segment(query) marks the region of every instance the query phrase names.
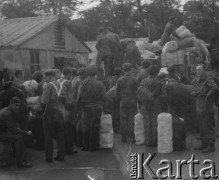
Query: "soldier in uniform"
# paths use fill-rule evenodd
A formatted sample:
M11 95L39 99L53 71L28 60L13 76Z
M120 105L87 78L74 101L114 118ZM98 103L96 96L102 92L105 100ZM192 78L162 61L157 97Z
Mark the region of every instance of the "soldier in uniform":
M60 83L60 95L63 101L64 102L62 102L65 107L65 109L67 112L67 117L65 117L65 153L68 154L74 154L78 152L74 150L75 134L75 121L74 116L75 104L74 93L71 81L70 80L72 73L71 69L66 67L64 67L62 72L63 76L58 82Z
M113 62L114 68L117 67L118 67L121 65L119 64L120 60L120 52L121 48L120 41L118 34L114 33L112 27L108 27L107 30L107 36L111 41L112 42L111 49L111 53L110 58L111 56L111 61Z
M55 134L55 136L57 140L58 148L58 153L56 157L55 156L55 160L60 161L64 161L65 148L64 137L64 117L63 110L64 108L59 97L59 93L60 85L57 81L55 72L52 70L50 70L45 73L45 81L48 82L45 86L42 96L42 103L45 108L44 114L43 115L45 140L46 160L48 162L52 162L53 160L53 138Z
M26 156L25 158L26 153L25 150L25 146L24 142L23 135L32 135L32 132L30 131L25 131L21 129L19 125L16 121L15 116L16 116L15 113L17 113L21 104L21 102L19 98L17 97L15 97L10 100L10 105L0 110L0 142L11 143L14 145L15 151L16 160L17 166L23 168L27 168L32 167L32 164L27 162L26 161Z
M78 147L82 147L82 108L76 104L75 112L74 113L76 120L76 144ZM77 100L78 92L80 85L86 78L87 74L86 73L86 69L84 68L80 68L79 70L78 68L77 75L78 75L76 81L75 79L75 83L73 85L74 97L75 101Z
M110 88L111 88L116 85L118 80L121 76L121 68L117 67L115 69L115 77L114 75L110 81Z
M105 76L106 80L111 74L112 76L112 66L113 62L110 58L110 51L111 45L112 43L110 39L105 35L104 30L101 26L99 29L98 27L98 35L96 41L96 48L98 51L96 64L99 69L100 69L101 63L104 62Z
M145 61L142 62L142 65L143 69L137 76L137 77L139 84L140 84L142 80L148 77L148 70L151 64L150 62L145 60Z
M95 66L91 66L87 68L87 79L84 80L81 84L79 88L78 95L78 106L82 107L82 132L83 132L82 136L83 146L82 150L87 151L97 151L99 146L99 132L101 113L103 109L103 106L105 98L105 89L102 83L96 80L95 76L97 72L97 68Z
M124 142L128 141L132 139L134 142L134 116L136 115L137 111L137 101L136 92L138 88L138 82L136 78L132 77L132 65L129 63L124 63L122 67L125 73L126 74L117 81L116 90L116 96L120 101L120 116L122 140Z
M145 110L143 114L145 123L145 128L146 136L145 134L146 140L145 139L146 145L152 146L156 146L157 144L157 117L162 111L162 104L160 100L160 97L162 93L162 85L159 79L158 78L158 74L159 70L158 66L151 66L149 70L148 71L149 76L141 82L141 86L145 87L146 88L151 92L152 96L152 101L149 107L147 103L146 106Z
M198 64L196 68L196 76L192 82L195 88L195 90L192 94L196 96L197 114L198 120L199 122L200 136L202 143L200 146L195 148L197 150L202 150L203 153L207 153L214 152L215 150L215 131L214 127L213 110L213 104L215 93L217 92L218 88L213 78L205 73L204 66L203 64Z
M128 63L132 64L133 68L134 68L138 69L136 68L141 65L141 55L139 50L137 46L136 45L135 41L131 39L126 39L121 42L121 58L123 63Z

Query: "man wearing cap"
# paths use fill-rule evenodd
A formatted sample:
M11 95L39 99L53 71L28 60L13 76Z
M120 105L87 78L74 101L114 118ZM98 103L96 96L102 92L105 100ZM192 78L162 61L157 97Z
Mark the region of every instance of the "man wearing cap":
M16 160L17 166L23 168L27 168L32 167L32 164L25 161L25 157L26 153L25 150L25 146L24 142L23 135L32 135L32 132L30 131L26 131L22 130L17 122L16 123L15 116L16 116L15 113L17 113L20 107L21 103L20 99L17 97L15 97L10 100L10 105L0 110L0 142L8 143L12 143L14 145L15 149Z
M200 135L201 140L201 144L200 146L195 148L197 150L202 150L203 153L207 153L214 152L215 150L215 130L214 126L213 109L214 98L218 88L213 78L212 77L207 75L205 71L204 66L203 64L198 64L196 68L196 76L192 82L193 87L194 86L195 90L192 94L196 97L197 111L197 115L199 123Z
M79 105L78 107L76 102L76 105L74 114L76 121L76 142L75 142L78 147L82 147L82 109ZM75 80L73 84L72 83L74 93L74 97L75 101L77 100L78 92L80 85L86 78L87 76L86 69L84 68L79 68L77 72L77 76L78 75Z
M141 55L139 50L137 46L136 45L135 41L131 39L126 39L121 42L121 56L122 60L120 60L124 63L128 63L132 64L133 68L136 68L141 65Z
M122 67L125 73L126 74L117 81L116 90L116 97L119 99L120 103L120 114L121 128L122 140L123 142L130 141L130 140L134 141L134 116L136 115L137 111L137 101L136 92L138 88L138 82L136 78L132 77L132 65L129 63L124 63Z
M151 92L152 96L152 101L150 107L146 101L147 104L143 104L143 106L145 106L143 113L145 124L145 133L146 131L145 139L146 137L145 141L146 145L151 146L156 146L157 144L157 117L162 111L162 105L160 101L160 97L162 92L162 85L158 78L159 68L160 67L153 65L155 66L151 66L148 71L149 76L141 82L141 86L145 87L146 88Z
M98 27L98 35L96 39L96 48L98 51L96 64L98 69L99 68L100 68L102 62L104 62L105 76L107 79L111 74L112 76L112 60L110 58L110 50L112 42L111 41L106 35L104 32L104 30L101 26L99 29Z
M176 75L175 66L176 65L173 65L167 68L168 74L168 82L180 82L180 78Z
M67 116L65 120L65 153L68 154L74 154L77 152L74 150L75 132L75 120L73 115L75 107L74 91L73 90L72 84L70 80L72 73L72 72L71 68L65 67L62 72L63 76L62 78L57 81L60 83L60 97L63 99L62 104L63 104L68 115Z
M73 83L75 78L77 77L77 69L76 68L72 68L71 71L71 78L70 79L72 82Z
M64 161L65 148L64 129L64 122L65 114L64 107L61 102L62 100L60 97L60 83L57 82L56 74L55 74L54 70L50 70L45 73L45 81L48 82L45 86L44 91L43 89L42 100L41 98L42 103L45 108L43 116L44 126L45 139L46 161L48 162L52 162L53 160L53 138L55 134L55 136L57 140L58 150L57 155L54 160L60 161Z
M120 65L120 52L121 48L120 41L118 34L114 33L112 27L107 27L107 36L111 41L112 42L111 47L111 53L110 58L111 56L111 61L113 62L114 68L117 67L121 66Z
M82 150L87 151L97 151L99 146L99 132L101 113L103 109L103 106L105 98L105 89L102 83L96 80L95 76L97 72L97 68L94 66L89 66L87 69L87 79L86 79L82 82L81 83L79 88L77 102L78 102L78 106L82 107L82 140L83 146Z
M148 69L150 66L152 64L148 61L144 60L142 63L143 70L137 75L137 77L139 84L140 84L142 80L148 77Z
M121 76L121 74L122 72L120 67L116 67L115 70L115 77L114 75L110 81L110 88L111 88L116 85L118 80Z

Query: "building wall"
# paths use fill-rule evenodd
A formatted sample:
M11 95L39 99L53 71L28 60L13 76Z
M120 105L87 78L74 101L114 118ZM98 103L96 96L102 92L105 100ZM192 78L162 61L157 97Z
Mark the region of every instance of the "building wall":
M49 26L51 27L45 29L40 33L20 46L21 48L36 49L53 50L54 48L54 33L53 26Z
M30 59L30 50L26 49L3 49L1 50L0 51L0 70L3 70L3 68L7 68L10 70L11 74L13 74L15 70L23 70L27 76L29 75L31 62ZM39 55L40 65L41 70L46 69L52 68L55 66L54 61L55 58L63 58L72 59L72 61L76 59L83 59L84 62L86 58L87 60L88 58L88 54L86 53L82 54L78 54L69 52L47 51L39 51Z
M31 39L22 45L21 44L21 48L42 49L45 50L54 50L55 48L55 44L54 29L54 25L52 25L44 30L36 36ZM70 51L76 53L89 53L89 50L66 28L65 29L65 49L62 51ZM59 50L58 48L57 50Z

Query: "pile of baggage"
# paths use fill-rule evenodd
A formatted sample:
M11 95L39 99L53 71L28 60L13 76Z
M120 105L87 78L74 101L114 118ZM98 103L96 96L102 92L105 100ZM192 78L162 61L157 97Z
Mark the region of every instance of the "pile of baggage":
M201 55L208 56L208 51L204 41L201 40L196 38L194 34L189 31L184 25L183 25L176 29L175 33L177 34L178 38L172 35L171 34L170 41L166 43L162 50L161 60L162 66L181 65L190 62L185 62L185 57L187 53L193 53L199 56Z

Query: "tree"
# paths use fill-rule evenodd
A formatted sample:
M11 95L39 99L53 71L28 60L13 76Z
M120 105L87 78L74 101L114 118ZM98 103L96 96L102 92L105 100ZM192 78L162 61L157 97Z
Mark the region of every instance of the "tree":
M78 37L80 37L85 40L95 40L97 32L97 28L101 26L105 28L110 25L114 30L116 32L121 35L125 35L133 37L134 35L134 27L135 23L132 18L132 17L134 10L133 2L120 0L117 1L101 0L100 4L96 7L80 12L80 18L73 20L70 24L70 26L73 32L75 32Z
M211 43L212 44L217 44L218 36L218 31L219 11L219 7L217 4L219 1L217 0L204 0L206 1L200 0L202 1L190 1L185 4L183 10L184 8L185 22L186 26L199 38Z
M39 15L57 15L64 14L62 15L72 16L77 7L77 6L81 4L81 1L75 0L2 0L1 5L2 3L2 15L8 18L27 17Z
M34 5L33 1L27 0L17 0L17 2L13 1L8 1L4 0L0 3L2 3L2 9L1 7L2 12L2 16L5 16L7 18L14 18L27 17L31 17L36 16L35 11L34 13L35 6L34 8L35 4Z
M179 10L180 5L180 1L178 0L164 0L166 1L160 0L154 0L149 4L145 4L143 7L143 11L147 20L151 27L151 40L156 40L160 39L166 24L171 16L175 16L179 17L181 14Z

